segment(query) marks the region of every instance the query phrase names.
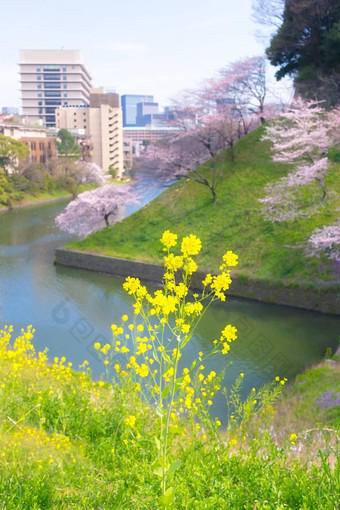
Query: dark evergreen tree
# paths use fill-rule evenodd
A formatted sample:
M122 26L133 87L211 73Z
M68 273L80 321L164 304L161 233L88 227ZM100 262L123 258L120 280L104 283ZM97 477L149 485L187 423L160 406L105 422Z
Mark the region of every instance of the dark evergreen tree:
M333 75L340 72L340 0L286 0L282 24L277 33L272 39L269 47L266 52L271 64L279 68L276 74L278 81L286 75L293 76L296 80L317 79Z

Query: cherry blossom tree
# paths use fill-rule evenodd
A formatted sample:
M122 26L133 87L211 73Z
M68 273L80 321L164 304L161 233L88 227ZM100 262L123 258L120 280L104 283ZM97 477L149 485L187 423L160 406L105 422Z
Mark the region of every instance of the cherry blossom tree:
M81 160L77 162L76 161L75 165L80 176L81 182L94 183L99 185L103 185L106 183L105 174L104 170L96 164L94 163L82 161Z
M305 251L307 255L312 256L318 256L321 254L326 254L330 258L339 262L340 262L340 217L337 223L329 226L324 226L323 228L319 228L315 229L308 241L308 246Z
M175 180L183 178L190 179L208 188L215 203L217 199L217 188L221 178L222 167L217 164L217 158L220 152L229 146L231 149L233 158L233 145L237 136L232 119L216 114L205 117L201 125L187 131L183 131L171 138L148 146L143 156L139 162L138 168L140 172L148 174L162 182L171 183Z
M298 216L309 215L318 209L317 201L320 201L315 191L315 200L303 207L298 197L300 186L315 183L321 188L321 201L327 197L327 191L325 183L325 177L329 164L326 151L339 139L340 114L338 110L331 113L327 112L315 101L307 102L299 98L292 105L290 109L283 113L279 119L266 128L266 133L262 140L268 140L272 142L272 159L277 162L295 164L295 169L275 183L269 184L266 188L267 195L261 201L264 205L264 211L266 218L272 221L278 221L291 220Z
M73 234L78 234L82 236L86 236L110 224L112 217L117 216L120 207L124 206L129 203L138 203L138 197L130 185L114 184L107 184L94 190L84 192L78 195L76 199L69 203L64 212L57 216L56 223L60 229Z
M251 126L247 127L247 122L254 120L254 115L258 115L260 119L263 116L265 99L267 94L266 75L266 67L265 56L248 58L236 61L221 69L215 78L208 80L200 95L201 100L217 106L219 112L224 106L228 114L231 108L237 111L240 121L244 123L244 134L248 133Z

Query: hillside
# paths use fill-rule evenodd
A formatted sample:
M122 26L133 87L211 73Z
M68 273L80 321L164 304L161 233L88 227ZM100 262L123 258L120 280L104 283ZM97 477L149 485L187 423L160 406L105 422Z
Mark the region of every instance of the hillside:
M326 181L328 197L322 200L316 183L304 187L303 203L308 204L315 196L320 205L319 210L309 217L277 223L264 220L259 199L265 196L264 188L268 184L276 181L288 173L290 166L272 162L268 142L260 141L263 131L262 127L253 131L236 144L236 162L232 163L227 152L221 153L218 163L222 178L217 191L218 201L214 204L207 188L189 180L179 181L142 209L122 221L67 247L107 255L153 262L161 261L162 253L159 239L163 231L168 229L181 235L196 234L202 239L203 249L199 259L200 267L207 269L217 268L222 254L229 248L240 255L237 273L246 277L267 278L314 284L325 282L329 285L339 281L339 267L326 257L306 257L303 252L307 240L315 228L335 223L340 205L340 176L338 163L330 167Z

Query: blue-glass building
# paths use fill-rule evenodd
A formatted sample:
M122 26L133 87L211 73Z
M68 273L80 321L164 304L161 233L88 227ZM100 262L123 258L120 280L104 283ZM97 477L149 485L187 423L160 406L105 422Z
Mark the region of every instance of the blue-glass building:
M137 103L154 103L154 97L150 95L138 95L126 94L121 96L121 106L123 113L123 127L135 127L140 125L137 122Z

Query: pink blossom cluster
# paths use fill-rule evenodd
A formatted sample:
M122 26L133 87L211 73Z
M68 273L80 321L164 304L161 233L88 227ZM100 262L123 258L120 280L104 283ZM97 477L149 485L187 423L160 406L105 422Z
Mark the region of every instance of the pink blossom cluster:
M267 194L261 201L264 205L263 211L266 218L272 221L292 220L296 217L316 212L318 208L317 204L307 210L300 209L297 199L298 187L316 182L320 185L325 199L327 191L324 180L329 164L326 154L328 149L334 145L340 139L340 112L337 108L331 112L326 112L318 102L312 101L308 102L298 98L287 111L283 113L279 119L266 128L266 133L262 140L268 140L272 142L273 160L277 162L288 163L297 165L296 169L278 181L267 186L265 190Z
M129 203L138 203L137 196L130 185L116 184L107 184L96 189L79 194L76 199L70 202L67 206L64 212L57 216L56 223L61 230L66 231L72 234L78 234L82 236L86 236L110 224L110 218L114 216L118 219L122 211L122 207Z
M306 254L310 256L317 256L323 253L327 254L329 258L334 259L332 260L340 261L340 219L339 217L337 224L332 225L321 228L315 229L308 241L309 245L306 249Z

